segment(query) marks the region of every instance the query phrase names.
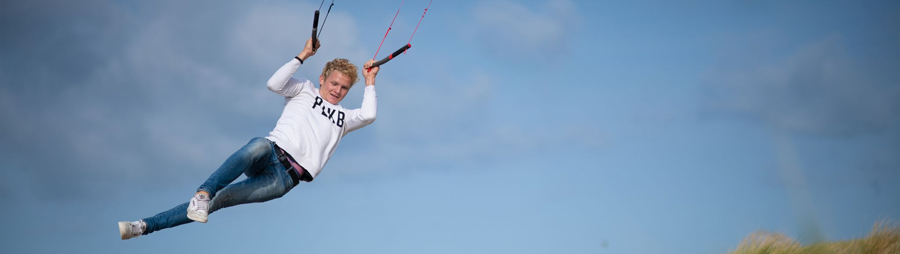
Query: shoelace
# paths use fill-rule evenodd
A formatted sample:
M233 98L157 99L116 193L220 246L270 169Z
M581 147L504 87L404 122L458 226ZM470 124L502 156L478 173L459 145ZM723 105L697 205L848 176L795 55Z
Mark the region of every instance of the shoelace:
M194 205L198 208L198 210L208 211L208 206L209 198L204 195L197 195L194 200L195 201Z
M129 223L131 227L131 231L129 233L133 236L141 235L144 229L142 228L144 227L141 222L142 221L135 221L137 222L133 222Z

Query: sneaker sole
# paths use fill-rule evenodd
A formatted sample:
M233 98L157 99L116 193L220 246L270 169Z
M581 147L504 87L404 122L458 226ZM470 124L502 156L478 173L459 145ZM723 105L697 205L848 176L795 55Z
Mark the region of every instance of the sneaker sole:
M127 222L118 222L119 232L120 230L120 236L122 240L125 240L130 238L126 238L126 234L128 227L130 227L129 223Z
M208 221L208 217L202 217L199 215L188 213L187 217L192 220L198 222L202 223L206 223Z

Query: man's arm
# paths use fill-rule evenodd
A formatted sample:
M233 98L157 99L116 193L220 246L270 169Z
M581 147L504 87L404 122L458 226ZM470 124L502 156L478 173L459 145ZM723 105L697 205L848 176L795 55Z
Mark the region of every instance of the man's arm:
M304 61L315 54L318 48L312 46L312 39L308 39L303 50L295 59L293 59L278 69L268 81L267 86L269 90L286 97L292 97L298 95L301 91L303 87L302 82L307 80L303 80L303 81L292 78L293 75L302 63Z
M365 78L366 85L361 108L352 110L349 110L346 122L347 125L345 129L344 134L351 132L374 122L376 118L377 108L377 96L375 92L375 78L381 67L375 67L370 69L371 65L376 61L370 59L364 66L362 71Z

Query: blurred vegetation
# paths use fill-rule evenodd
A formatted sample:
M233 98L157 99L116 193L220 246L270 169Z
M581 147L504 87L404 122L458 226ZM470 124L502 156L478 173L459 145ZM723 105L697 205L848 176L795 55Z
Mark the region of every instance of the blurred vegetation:
M754 233L744 239L737 248L728 254L900 254L900 227L883 220L883 222L876 223L869 235L864 238L844 241L828 242L824 242L803 246L797 241L779 233L761 232Z

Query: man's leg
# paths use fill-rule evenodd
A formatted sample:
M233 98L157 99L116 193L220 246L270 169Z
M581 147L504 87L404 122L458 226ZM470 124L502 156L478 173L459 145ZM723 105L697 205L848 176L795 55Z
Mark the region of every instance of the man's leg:
M209 214L223 208L242 204L264 202L281 197L293 188L293 181L280 163L271 163L262 171L252 175L244 180L227 186L219 191L217 195L209 202ZM146 228L142 234L148 234L152 232L192 222L187 216L187 208L190 203L184 203L169 210L143 220L146 224Z
M258 137L253 139L240 149L231 155L198 189L198 192L206 192L210 198L214 198L217 192L235 180L242 174L246 174L250 176L264 170L274 157L273 147L271 143L264 138Z
M234 153L214 172L200 188L198 193L202 191L209 196L214 195L221 189L239 177L242 172L250 177L264 171L272 162L277 160L272 150L274 147L271 142L263 138L254 138L250 142ZM143 227L135 227L130 229L128 233L133 233L131 229L138 228L141 234L147 234L155 231L188 223L192 221L188 216L188 208L191 202L187 202L143 220ZM205 216L209 209L207 202L203 212ZM190 201L195 201L197 195ZM140 223L131 223L135 225L140 225ZM124 240L132 237L123 237Z
M274 165L266 168L264 171L251 176L244 180L227 186L218 192L218 194L210 201L209 208L209 214L223 208L243 204L264 202L281 197L293 188L293 182L279 162L278 166Z
M151 217L146 218L142 220L146 225L146 228L141 233L145 235L162 229L169 228L192 222L187 216L187 211L188 203L186 202L166 211L157 214Z
M214 198L217 192L235 180L243 173L249 176L256 174L267 166L274 159L273 143L263 138L254 138L246 145L234 153L220 166L218 170L211 175L204 184L200 186L195 194L191 199L187 208L187 217L192 220L203 223L207 223L209 211L209 205L211 198Z

